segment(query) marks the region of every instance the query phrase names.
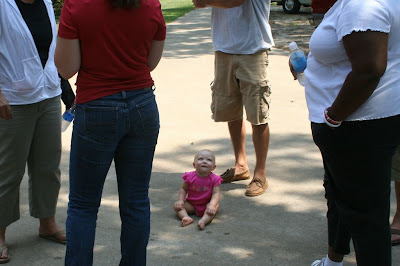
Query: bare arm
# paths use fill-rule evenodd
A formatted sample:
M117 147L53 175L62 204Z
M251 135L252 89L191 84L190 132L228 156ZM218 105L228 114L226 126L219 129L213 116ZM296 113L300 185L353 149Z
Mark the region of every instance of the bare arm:
M385 73L387 62L388 40L388 34L374 31L367 31L365 32L355 32L343 38L343 43L348 57L351 63L352 71L348 74L340 92L329 110L328 116L336 121L340 121L344 120L364 103L371 95L376 88L381 78Z
M192 0L193 3L196 8L204 8L208 6L220 8L231 8L239 6L243 4L246 0Z
M0 119L8 120L12 119L12 114L11 109L7 100L3 94L0 87Z
M57 67L58 71L63 78L67 80L73 76L79 71L81 64L81 56L80 43L79 39L66 39L59 37L57 39L57 44L55 54L55 63Z
M210 201L207 205L206 209L206 213L209 215L215 215L218 209L220 197L220 187L213 187L213 189L212 196Z
M186 197L188 188L188 184L186 183L184 183L180 189L178 193L178 199L174 204L173 206L175 211L179 211L183 209L184 209L184 201Z
M148 57L148 62L147 64L151 72L152 71L157 67L157 66L162 56L165 41L157 41L153 40L152 43Z
M186 183L184 183L178 193L178 200L180 200L184 201L185 200L188 188L188 184Z
M218 206L220 198L220 187L218 186L219 187L214 187L213 190L211 200L210 199L209 205L211 205L215 207L216 206Z

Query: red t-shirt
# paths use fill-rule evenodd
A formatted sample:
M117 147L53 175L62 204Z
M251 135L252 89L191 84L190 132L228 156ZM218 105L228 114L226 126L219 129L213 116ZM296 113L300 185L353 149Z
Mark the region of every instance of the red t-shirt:
M58 34L61 38L70 39L79 39L81 47L81 66L78 74L76 103L82 103L106 96L125 90L131 90L149 87L154 84L147 63L147 59L152 41L156 40L160 41L166 39L166 27L159 0L142 0L139 8L114 9L109 0L65 0L61 15Z

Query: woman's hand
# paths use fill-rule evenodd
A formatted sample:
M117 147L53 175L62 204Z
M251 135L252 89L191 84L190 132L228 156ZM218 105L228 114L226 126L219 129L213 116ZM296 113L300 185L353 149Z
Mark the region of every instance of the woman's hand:
M297 80L296 73L293 68L291 63L289 59L289 62L288 62L290 70L293 76L294 80Z
M0 119L8 120L12 119L12 112L8 102L3 94L0 89Z

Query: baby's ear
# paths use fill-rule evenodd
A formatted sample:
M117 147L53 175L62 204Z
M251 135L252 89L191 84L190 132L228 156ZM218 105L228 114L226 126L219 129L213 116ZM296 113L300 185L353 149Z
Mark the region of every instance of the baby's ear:
M216 165L214 165L212 170L214 170L216 167Z
M192 163L194 168L196 168L195 165L194 161L193 163Z

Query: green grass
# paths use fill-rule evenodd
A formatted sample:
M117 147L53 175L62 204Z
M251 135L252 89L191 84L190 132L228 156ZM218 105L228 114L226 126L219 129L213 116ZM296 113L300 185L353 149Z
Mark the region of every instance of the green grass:
M188 12L194 9L193 5L192 0L160 0L161 5L163 14L164 16L166 24L167 23L171 22L182 16Z
M193 5L192 0L160 0L160 2L162 6L162 10L166 23L172 22L173 21L182 16L188 12L194 9ZM57 22L59 22L59 18L61 10L63 3L63 1L55 0L53 5L54 7Z

